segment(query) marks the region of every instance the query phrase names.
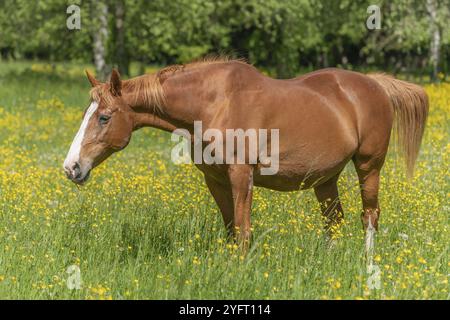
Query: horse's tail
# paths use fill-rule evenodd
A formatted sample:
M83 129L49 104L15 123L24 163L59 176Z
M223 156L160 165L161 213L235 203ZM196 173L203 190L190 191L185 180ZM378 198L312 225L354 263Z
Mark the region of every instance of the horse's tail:
M395 116L396 140L404 156L406 163L408 178L412 177L416 160L418 155L424 131L429 108L428 97L423 88L415 84L399 80L391 76L384 74L369 74L368 76L378 82L383 88L389 97L393 107Z

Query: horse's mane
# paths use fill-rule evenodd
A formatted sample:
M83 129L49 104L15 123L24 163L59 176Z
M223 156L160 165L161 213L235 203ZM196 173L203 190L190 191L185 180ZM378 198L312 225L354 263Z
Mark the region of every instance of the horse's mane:
M157 72L157 77L161 78L169 76L179 71L189 70L213 64L231 62L238 62L246 64L248 63L243 59L237 58L239 59L232 58L228 56L224 55L208 55L208 56L198 59L186 64L182 64L172 65L165 67L161 69Z
M228 56L218 55L210 55L186 64L178 64L165 67L153 74L146 74L127 80L122 81L123 90L134 92L135 99L142 98L147 105L153 105L157 111L162 111L165 104L165 97L162 84L166 79L176 74L184 71L198 68L213 64L231 62L248 63L243 59L233 59ZM90 93L92 99L98 101L102 98L107 100L112 98L108 89L104 86L93 87Z

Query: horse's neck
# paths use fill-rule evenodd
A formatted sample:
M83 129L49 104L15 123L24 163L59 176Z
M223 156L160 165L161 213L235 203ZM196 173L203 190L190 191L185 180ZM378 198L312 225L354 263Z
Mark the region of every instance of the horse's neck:
M207 89L205 86L205 79L201 78L199 74L191 72L170 77L165 80L162 86L164 91L165 101L163 105L156 109L153 105L149 105L145 99L138 97L136 101L136 109L137 113L136 118L138 122L138 127L148 126L158 128L170 132L178 128L193 130L194 121L204 121L212 111L211 102L204 96L207 95L207 90L211 91L216 90L209 85Z

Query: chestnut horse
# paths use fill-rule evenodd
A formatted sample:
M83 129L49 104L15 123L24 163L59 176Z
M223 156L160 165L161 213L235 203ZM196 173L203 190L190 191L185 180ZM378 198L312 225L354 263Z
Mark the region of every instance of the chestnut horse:
M239 240L247 245L251 230L250 216L253 185L286 192L313 187L326 221L326 229L329 235L342 219L343 212L338 195L337 181L341 172L351 159L354 163L360 183L363 208L361 218L366 234L366 249L371 247L380 214L378 195L381 169L387 152L394 120L396 120L398 142L405 156L408 175L412 174L423 134L428 111L428 99L422 87L381 74L365 75L360 73L335 69L324 69L289 80L278 80L265 76L252 66L240 60L217 59L182 65L167 67L154 74L145 75L128 80L121 80L117 71L113 70L109 83L101 83L87 72L91 86L91 103L86 111L80 128L73 142L64 164L65 173L74 183L83 184L88 178L91 170L115 152L124 149L129 142L133 131L146 126L154 127L171 132L180 127L193 132L194 121L202 121L203 128L215 128L223 132L227 129L279 129L279 171L273 175L261 175L262 164L197 164L198 168L204 173L206 183L222 214L224 222L230 234L237 235Z

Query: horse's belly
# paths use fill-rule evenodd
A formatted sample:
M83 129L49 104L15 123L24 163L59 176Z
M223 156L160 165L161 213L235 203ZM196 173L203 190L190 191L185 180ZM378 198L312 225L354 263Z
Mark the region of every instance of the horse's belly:
M254 176L254 185L260 187L281 191L294 191L299 190L308 189L312 187L317 184L320 184L320 181L326 181L333 175L328 173L295 173L285 174L278 172L277 174L271 175L262 175L257 172Z
M294 191L302 189L306 189L310 187L302 183L303 179L298 177L291 177L275 174L277 175L254 175L254 185L257 186L279 191Z
M328 157L318 160L316 157L315 161L299 161L286 163L280 160L279 168L274 175L265 175L261 173L262 166L258 165L254 173L254 185L280 191L291 191L307 189L319 185L340 173L351 158L353 153L351 152L337 157Z

